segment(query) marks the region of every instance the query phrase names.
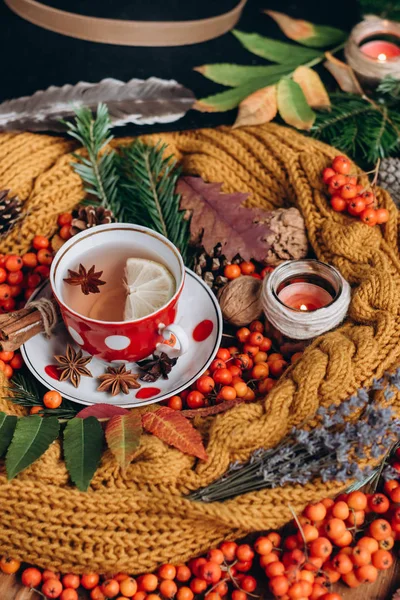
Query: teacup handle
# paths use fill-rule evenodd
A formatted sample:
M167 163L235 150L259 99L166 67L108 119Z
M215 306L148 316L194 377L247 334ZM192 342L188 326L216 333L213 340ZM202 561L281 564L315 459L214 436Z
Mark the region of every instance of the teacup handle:
M179 344L179 348L172 348L169 345L161 343L157 345L156 353L164 352L171 358L176 358L184 354L188 351L189 347L189 341L188 337L186 333L181 326L174 323L164 327L163 323L159 325L159 332L165 340L169 340L171 334L175 335Z

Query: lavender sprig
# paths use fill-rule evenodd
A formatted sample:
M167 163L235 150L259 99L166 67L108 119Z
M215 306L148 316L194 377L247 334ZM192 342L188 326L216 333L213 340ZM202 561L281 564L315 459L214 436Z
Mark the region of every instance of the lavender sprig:
M293 428L290 434L277 446L268 450L257 449L246 464L235 462L221 478L191 494L188 498L205 502L222 501L235 496L257 490L282 486L286 484L299 484L304 485L318 477L324 482L335 480L341 482L351 479L361 480L372 476L375 470L368 466L361 468L356 461L369 456L378 459L383 457L400 436L400 420L396 418L391 408L381 406L375 403L369 403L369 392L363 388L341 404L328 407L320 407L317 413L322 425L309 430L302 428ZM388 375L372 384L372 390L383 389L386 398L390 397L391 387L400 388L400 368L395 374ZM345 420L358 414L358 419L353 421Z

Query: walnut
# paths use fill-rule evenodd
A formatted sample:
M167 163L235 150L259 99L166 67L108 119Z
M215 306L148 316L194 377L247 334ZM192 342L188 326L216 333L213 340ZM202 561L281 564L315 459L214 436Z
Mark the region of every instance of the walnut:
M265 238L271 245L264 259L265 264L275 266L286 260L298 259L306 257L308 252L308 244L305 225L303 218L298 209L292 207L288 209L278 209L270 212L261 222L267 226L269 230Z
M224 319L231 324L238 327L244 326L259 318L262 313L261 291L262 285L262 281L250 276L241 276L225 285L220 291L218 296L221 309Z

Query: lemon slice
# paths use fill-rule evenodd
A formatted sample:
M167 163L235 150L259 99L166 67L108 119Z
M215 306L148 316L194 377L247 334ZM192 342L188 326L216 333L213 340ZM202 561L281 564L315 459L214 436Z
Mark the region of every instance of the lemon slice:
M134 320L142 318L156 311L169 302L175 292L175 282L174 278L168 269L161 264L151 260L139 258L129 258L126 263L125 272L126 286L128 291L128 295L126 299L124 315L124 320Z

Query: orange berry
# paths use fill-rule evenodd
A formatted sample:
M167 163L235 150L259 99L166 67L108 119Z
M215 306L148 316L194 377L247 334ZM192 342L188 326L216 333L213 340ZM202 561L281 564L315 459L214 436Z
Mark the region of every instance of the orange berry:
M388 210L384 208L381 208L377 209L375 214L376 218L376 223L379 224L383 224L387 222L388 222L390 216Z
M211 549L207 554L207 559L208 561L212 561L220 565L223 564L224 560L224 556L223 552L219 549Z
M367 498L365 494L363 492L359 491L353 491L348 495L347 502L349 508L353 509L356 511L364 510L367 506Z
M18 370L22 368L24 364L21 354L15 354L13 358L12 358L10 362L10 366L15 370Z
M37 250L44 249L48 248L50 244L49 239L43 236L39 235L38 235L36 236L35 236L32 243L33 247Z
M260 566L265 569L270 564L274 562L279 561L279 557L275 552L271 552L270 554L265 555L261 555L260 560Z
M346 521L347 524L352 527L355 526L359 526L363 524L365 520L365 514L364 510L352 510L349 515L349 516Z
M54 390L50 390L45 394L43 398L43 402L46 408L53 409L57 408L61 405L62 401L62 397L60 393L59 392Z
M362 583L372 583L376 580L378 576L378 572L377 568L370 564L366 564L368 565L363 565L356 570L355 573L358 580Z
M328 538L320 537L319 538L310 543L310 550L311 556L319 557L323 559L329 557L332 552L332 545Z
M346 530L344 534L339 538L334 538L333 541L335 545L341 548L344 548L348 546L352 543L353 539L353 537L350 531Z
M124 596L126 597L131 598L136 594L137 590L137 583L135 579L133 578L127 577L129 578L123 580L119 582L120 589L120 593ZM176 589L176 583L175 585L174 583L175 587Z
M269 563L265 568L265 571L266 575L270 578L277 576L282 575L285 573L285 566L280 560Z
M4 283L5 282L7 278L7 274L6 270L2 267L0 267L0 283Z
M249 388L246 394L243 398L245 401L249 401L250 402L254 400L255 399L255 395L254 391Z
M204 579L196 577L190 582L190 587L191 591L195 594L201 594L206 590L208 586L207 582Z
M387 520L383 519L377 519L370 524L369 531L370 535L377 541L383 540L391 536L392 532L391 525Z
M106 600L106 596L103 593L100 586L97 586L91 590L90 595L91 600Z
M334 568L339 574L344 574L348 573L353 570L353 563L349 556L343 553L340 553L331 561Z
M337 155L339 156L336 156L332 163L332 169L337 173L344 175L349 173L351 169L351 163L349 159L345 156L341 155ZM328 600L332 600L334 599L330 599Z
M304 510L304 515L312 521L321 521L326 517L327 511L323 503L319 502L315 504L309 504Z
M271 362L269 361L268 360L270 373L272 376L277 378L281 376L285 370L287 366L287 364L285 360L276 360Z
M295 352L291 357L291 363L294 364L302 357L303 353L304 352Z
M152 592L156 590L157 588L158 583L158 579L156 575L152 574L145 574L138 579L139 589L140 590L148 592Z
M382 539L379 543L379 548L385 550L390 550L393 548L395 541L393 536L391 536L383 540Z
M365 536L358 540L357 545L358 546L365 548L372 554L378 550L379 546L378 541L371 537Z
M36 254L32 252L28 252L22 256L22 261L24 266L31 268L32 268L36 267L38 263Z
M392 566L393 562L393 557L391 553L386 550L380 549L373 553L371 558L373 566L380 570L384 570L388 569Z
M1 351L0 354L0 359L7 363L11 361L12 360L14 356L14 352L12 351Z
M327 593L326 595L322 597L322 600L343 600L341 595L340 595L336 593Z
M193 592L192 591L189 587L183 586L178 591L176 596L177 600L193 600L194 596Z
M40 251L39 249L37 256L39 264L47 266L51 264L53 259L52 253L47 249L41 249Z
M226 581L222 581L216 585L214 589L215 592L221 597L225 596L228 592L228 585Z
M234 590L231 595L231 600L247 600L247 594L244 592L240 590Z
M122 581L129 579L129 575L125 573L117 573L117 574L110 577L113 579L114 579L120 583ZM107 576L106 578L108 578Z
M61 580L64 587L67 588L71 588L76 589L79 587L80 583L80 577L77 575L70 573L65 575L64 575Z
M364 547L356 546L353 550L351 557L351 559L354 565L359 566L370 564L371 560L371 555L369 551Z
M5 283L1 284L0 285L0 302L2 302L10 298L11 296L11 289L9 285Z
M171 580L164 580L160 583L159 588L159 590L162 596L167 599L172 598L175 596L178 590L177 586L175 582ZM132 596L127 596L130 597Z
M47 598L52 599L59 598L63 590L61 580L52 578L54 579L49 579L44 582L41 589L42 592Z
M363 223L371 227L375 225L377 221L376 213L375 209L371 208L365 208L360 214L360 218Z
M269 367L267 363L260 362L254 366L251 372L251 377L254 379L264 379L268 377L269 373Z
M262 351L259 351L254 358L254 364L263 363L264 363L267 361L268 357L267 353Z
M254 548L256 552L260 555L266 555L273 551L273 546L272 542L269 538L265 537L260 537L255 541L254 546Z
M326 498L321 501L323 505L324 505L327 510L331 508L334 504L335 503L333 499L329 498Z
M142 591L138 591L133 597L133 600L145 600L147 599L147 595L146 592Z
M233 385L234 388L236 392L236 396L239 398L244 398L246 395L249 389L246 383L242 381L243 382L238 382Z
M227 562L232 562L235 560L236 554L236 550L238 546L236 542L230 541L225 541L227 542L222 542L218 548L222 551Z
M219 349L216 355L216 358L224 361L228 361L231 357L231 353L230 349L224 348L219 348Z
M6 270L10 272L16 272L23 268L23 263L22 258L16 255L11 255L6 259L5 266ZM15 282L18 283L20 282Z
M182 398L179 396L176 395L168 399L168 407L174 410L182 410L183 406Z
M60 579L60 575L58 572L54 572L49 570L44 570L42 574L42 581L44 582L50 579Z
M354 571L349 572L349 573L342 575L342 579L346 585L350 587L351 588L356 588L360 586L361 582L358 580Z
M300 543L303 541L303 535L306 542L307 543L311 542L315 540L319 537L319 534L318 529L310 524L306 524L302 527L302 531L297 532L297 538Z
M248 354L249 356L253 358L259 352L259 348L258 346L254 346L250 344L246 343L245 345L244 343L243 349L244 353Z
M239 264L242 275L250 275L255 272L255 265L251 262L247 262L245 261Z
M112 598L116 596L119 592L120 590L120 585L116 580L112 579L109 579L102 583L101 590L102 592L106 598Z
M17 285L21 284L22 283L24 279L24 275L21 270L17 270L19 271L10 272L7 277L7 282L10 286Z
M39 586L42 580L42 575L38 568L28 568L23 571L21 578L21 581L24 586L32 588Z
M62 227L66 225L70 225L72 221L72 217L73 218L71 213L66 212L59 214L59 215L57 219L57 225L58 223L59 227Z
M20 569L21 563L15 559L3 556L0 560L0 568L3 573L8 574L14 574Z
M254 320L250 323L249 328L251 332L253 332L257 331L263 333L264 331L264 326L262 322L258 320Z
M269 588L272 593L273 594L278 597L282 597L288 592L289 588L289 583L288 578L284 575L280 575L282 576L277 576L272 578L269 582Z
M62 591L60 596L60 600L79 600L78 594L76 590L72 588L67 588Z
M331 197L330 202L331 208L336 212L342 212L346 210L347 204L346 200L337 193L336 193Z
M330 539L338 539L344 534L346 530L346 526L343 520L336 518L332 518L327 521L325 526L325 530L327 534Z
M163 564L158 570L158 575L161 579L172 580L175 578L176 574L176 569L174 565L170 564Z
M32 406L30 410L30 414L33 415L40 413L42 410L43 412L43 406Z
M228 278L230 280L236 279L238 277L242 274L239 265L233 264L229 265L227 265L224 270L224 276ZM183 598L181 599L178 598L178 600L184 600Z
M334 504L331 511L332 516L339 519L343 520L347 519L350 513L349 508L346 502L342 501L339 501Z
M191 572L189 568L186 565L182 564L183 565L178 565L176 568L176 580L180 582L184 582L188 581L191 577Z

